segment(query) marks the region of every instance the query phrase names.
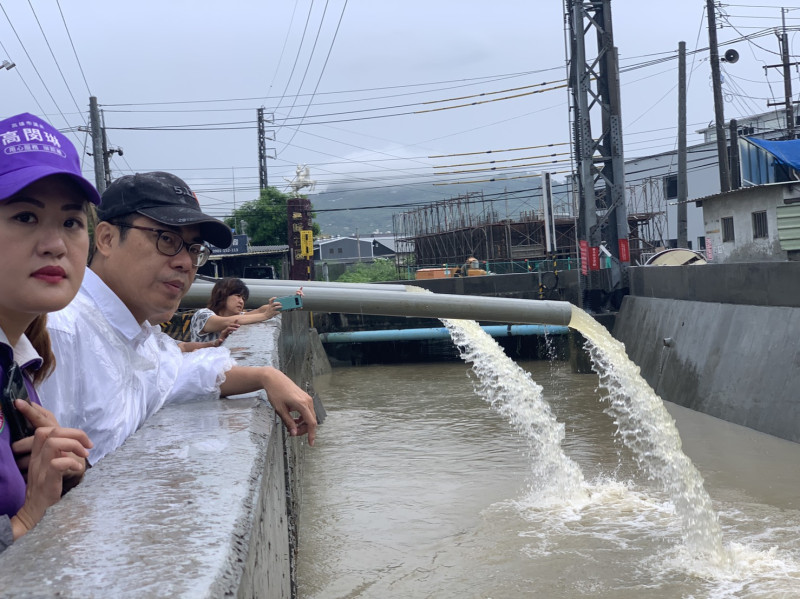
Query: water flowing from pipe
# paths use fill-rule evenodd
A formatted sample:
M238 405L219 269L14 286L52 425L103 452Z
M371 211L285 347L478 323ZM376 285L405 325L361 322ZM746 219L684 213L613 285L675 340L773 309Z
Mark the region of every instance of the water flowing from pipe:
M628 358L623 344L613 338L605 328L583 310L574 306L570 326L584 335L594 369L600 377L600 385L606 392L607 412L614 420L621 439L634 453L639 466L654 480L660 483L669 494L682 524L682 536L687 549L698 557L704 556L721 566L730 560L723 548L718 517L712 507L710 498L704 488L702 476L682 450L681 440L673 419L666 410L661 399L640 375L640 369Z
M549 406L543 399L541 386L534 381L531 376L506 355L502 348L475 321L448 319L442 319L465 362L469 363L477 377L474 383L475 391L503 416L525 437L531 453L532 482L531 486L536 502L540 505L564 505L579 500L586 501L584 478L579 466L564 453L562 445L565 435L565 425L557 421Z

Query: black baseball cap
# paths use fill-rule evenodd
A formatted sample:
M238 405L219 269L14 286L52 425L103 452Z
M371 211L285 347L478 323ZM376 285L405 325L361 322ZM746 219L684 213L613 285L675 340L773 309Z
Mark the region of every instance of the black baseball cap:
M203 213L195 194L182 179L169 173L157 171L123 176L113 181L102 195L102 203L97 212L100 221L111 221L116 218L134 213L140 214L163 224L174 226L198 225L203 239L220 248L226 248L231 245L233 239L231 229L223 222Z

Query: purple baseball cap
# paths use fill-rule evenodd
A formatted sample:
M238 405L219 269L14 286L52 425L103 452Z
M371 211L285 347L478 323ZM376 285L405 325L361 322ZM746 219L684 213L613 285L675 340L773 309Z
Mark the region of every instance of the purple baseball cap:
M82 176L78 152L70 141L60 132L41 118L29 113L23 113L0 121L0 201L5 200L27 186L45 177L56 174L68 175L85 194L88 200L98 206L102 200L94 186Z

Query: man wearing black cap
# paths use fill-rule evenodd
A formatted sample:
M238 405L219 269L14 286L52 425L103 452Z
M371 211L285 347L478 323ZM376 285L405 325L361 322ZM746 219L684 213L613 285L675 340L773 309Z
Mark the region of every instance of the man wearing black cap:
M204 241L225 249L232 241L231 231L224 223L201 212L198 201L186 183L170 173L154 172L120 177L104 192L94 236L94 251L79 294L65 310L51 314L48 324L58 368L42 387L46 405L64 426L81 426L95 442L88 461L93 464L123 443L145 420L167 402L218 397L265 389L269 400L293 435L308 434L309 444L313 444L316 427L312 399L276 368L236 367L225 347L182 354L176 344L148 321L173 313L190 287L198 267L206 263L210 252ZM289 411L299 412L300 417L294 420Z

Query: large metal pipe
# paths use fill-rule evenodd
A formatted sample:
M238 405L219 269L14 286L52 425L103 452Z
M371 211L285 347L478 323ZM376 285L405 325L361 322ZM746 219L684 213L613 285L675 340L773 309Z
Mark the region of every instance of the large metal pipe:
M319 336L322 343L349 343L366 342L450 339L449 330L445 327L435 327L433 328L396 329L322 333ZM569 328L564 326L548 325L532 325L497 325L481 326L482 330L493 337L557 335L568 334Z
M304 290L315 287L338 288L342 287L352 289L366 289L382 291L396 291L403 292L407 290L407 285L396 283L344 283L317 281L300 281L280 279L241 279L249 288L266 285L276 287L284 287L288 289L280 295L286 295L290 294L299 287L303 287ZM213 279L209 281L213 284L215 282Z
M509 323L569 325L573 305L565 302L444 294L391 291L359 288L353 289L342 286L315 286L306 288L304 284L303 306L305 310L339 313L436 318L463 319ZM257 306L268 302L271 297L288 295L286 285L270 285L266 283L251 287L248 305ZM183 308L204 307L207 303L212 287L210 283L195 281L182 303Z

